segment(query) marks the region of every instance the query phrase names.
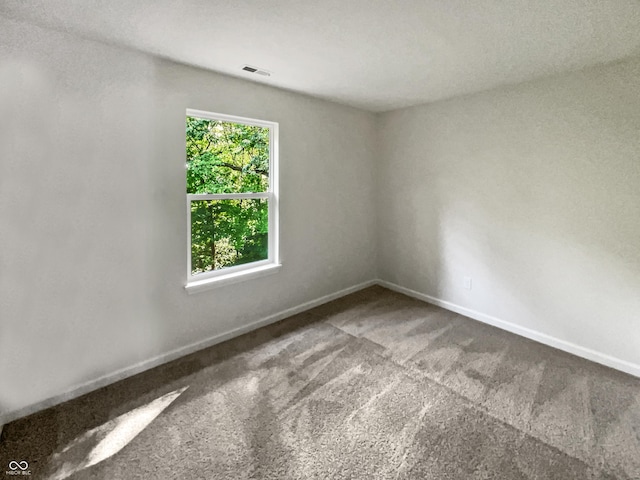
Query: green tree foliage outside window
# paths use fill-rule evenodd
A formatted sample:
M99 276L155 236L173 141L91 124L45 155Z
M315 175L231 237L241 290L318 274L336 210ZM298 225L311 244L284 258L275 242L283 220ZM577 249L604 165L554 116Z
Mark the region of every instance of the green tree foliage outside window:
M269 128L187 116L186 125L187 194L218 194L267 192L269 184ZM191 244L192 274L268 259L268 201L264 199L231 199L199 200L195 199L190 202L191 216Z

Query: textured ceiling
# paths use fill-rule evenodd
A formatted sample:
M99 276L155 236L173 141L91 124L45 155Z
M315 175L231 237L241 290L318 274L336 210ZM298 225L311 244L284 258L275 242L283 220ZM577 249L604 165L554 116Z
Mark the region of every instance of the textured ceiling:
M1 0L0 15L59 29L156 54L181 62L375 111L383 111L433 101L640 54L640 0L248 0ZM264 77L240 71L245 63L273 72L271 77Z

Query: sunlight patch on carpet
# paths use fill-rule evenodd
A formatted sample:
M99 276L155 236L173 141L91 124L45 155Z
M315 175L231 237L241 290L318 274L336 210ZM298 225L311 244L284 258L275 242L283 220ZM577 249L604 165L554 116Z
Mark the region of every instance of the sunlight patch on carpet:
M146 404L119 416L91 430L76 438L61 451L53 455L52 461L55 471L50 478L54 480L62 480L81 470L97 464L119 452L139 434L176 399L189 387L187 386L164 395Z

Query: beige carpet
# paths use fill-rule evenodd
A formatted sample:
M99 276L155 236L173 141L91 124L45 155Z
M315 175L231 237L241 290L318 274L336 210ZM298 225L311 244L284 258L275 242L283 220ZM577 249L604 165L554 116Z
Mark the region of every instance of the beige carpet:
M375 286L244 336L200 352L7 425L0 446L2 470L12 461L28 461L31 478L114 479L279 479L640 479L640 380Z

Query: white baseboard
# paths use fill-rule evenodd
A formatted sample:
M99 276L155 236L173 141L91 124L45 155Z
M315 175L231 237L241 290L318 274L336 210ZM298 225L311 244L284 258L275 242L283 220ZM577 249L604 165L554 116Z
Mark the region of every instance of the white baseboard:
M376 284L389 289L460 314L473 319L530 339L635 376L640 378L640 365L636 364L529 329L471 309L418 292L384 280L370 280L282 311L226 332L171 351L73 387L61 394L16 410L3 413L0 417L0 433L2 429L2 425L44 409L78 397L92 391L179 358L273 323Z
M282 311L234 329L171 351L133 365L105 375L98 378L70 388L66 392L16 410L7 412L0 415L0 425L9 423L14 420L78 397L92 391L179 358L273 323L331 301L371 286L376 284L376 280L370 280Z
M377 284L386 288L446 309L478 321L488 324L515 334L586 359L640 378L640 365L636 364L551 336L468 308L421 293L384 280L376 280Z

